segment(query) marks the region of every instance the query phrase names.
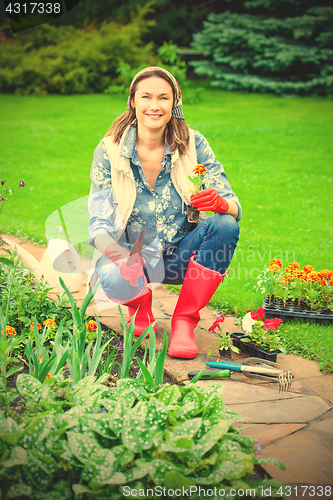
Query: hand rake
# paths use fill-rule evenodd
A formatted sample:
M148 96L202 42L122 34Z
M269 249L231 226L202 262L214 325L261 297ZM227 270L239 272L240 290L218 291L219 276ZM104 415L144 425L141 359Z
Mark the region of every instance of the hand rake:
M206 365L214 368L227 369L244 373L245 376L252 378L257 378L268 381L279 382L279 392L284 392L290 390L293 376L290 370L282 370L278 369L279 365L273 362L254 357L244 359L242 364L219 361L211 361L206 363Z

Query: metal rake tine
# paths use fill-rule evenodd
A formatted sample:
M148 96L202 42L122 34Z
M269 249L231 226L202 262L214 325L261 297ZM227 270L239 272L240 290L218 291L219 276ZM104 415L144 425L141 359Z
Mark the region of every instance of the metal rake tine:
M289 390L291 386L292 380L292 375L290 370L286 370L284 371L279 373L278 377L279 381L279 393L281 392L285 392Z

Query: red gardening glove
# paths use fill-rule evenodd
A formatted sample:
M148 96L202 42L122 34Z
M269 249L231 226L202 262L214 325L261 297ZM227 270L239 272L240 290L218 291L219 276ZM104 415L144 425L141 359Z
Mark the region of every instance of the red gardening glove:
M126 265L127 261L127 258L122 260L119 264L119 271L121 276L126 280L128 280L131 286L136 286L138 283L138 278L143 275L143 267L146 263L145 259L140 257L135 260L135 263L129 266Z
M191 196L190 200L192 205L200 211L212 211L216 213L227 213L229 209L229 203L222 197L217 193L215 189L211 188L207 188Z
M143 275L143 270L142 266L146 264L145 259L141 257L139 258L137 257L134 264L129 266L126 265L130 252L117 243L115 242L108 245L105 249L104 253L110 260L118 265L121 276L125 279L129 281L131 286L137 286L138 278Z

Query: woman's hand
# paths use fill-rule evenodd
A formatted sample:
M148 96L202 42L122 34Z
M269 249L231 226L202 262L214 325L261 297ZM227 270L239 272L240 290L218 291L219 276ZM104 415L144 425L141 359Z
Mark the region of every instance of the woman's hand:
M138 278L143 275L143 267L146 263L145 259L137 255L134 263L128 266L127 267L127 262L130 255L130 252L117 243L115 242L110 244L105 248L104 252L105 256L109 258L112 262L116 263L119 267L119 271L122 278L129 281L131 286L137 286Z
M191 196L190 200L192 205L200 211L212 211L216 213L227 213L229 210L229 204L227 200L223 198L217 193L215 189L211 188L207 188Z

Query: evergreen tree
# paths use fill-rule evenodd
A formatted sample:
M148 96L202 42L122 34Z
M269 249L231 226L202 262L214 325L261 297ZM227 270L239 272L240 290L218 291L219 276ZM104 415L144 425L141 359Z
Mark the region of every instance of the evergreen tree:
M250 13L239 14L228 11L218 14L210 13L204 24L204 28L201 32L194 34L192 47L203 52L206 59L189 63L194 67L197 74L213 78L212 85L228 89L238 89L263 92L273 92L277 94L322 95L333 96L333 8L324 0L320 0L322 6L312 6L308 0L252 0L243 3Z

